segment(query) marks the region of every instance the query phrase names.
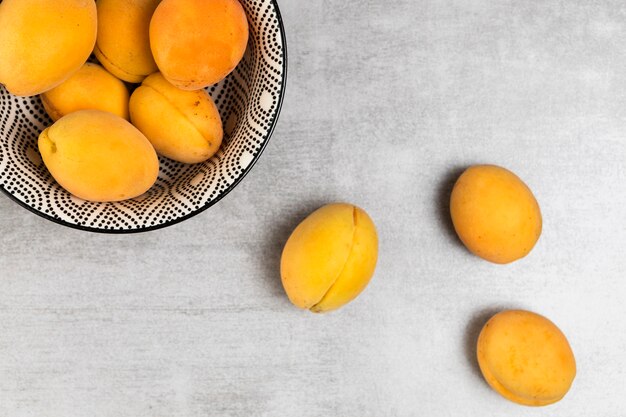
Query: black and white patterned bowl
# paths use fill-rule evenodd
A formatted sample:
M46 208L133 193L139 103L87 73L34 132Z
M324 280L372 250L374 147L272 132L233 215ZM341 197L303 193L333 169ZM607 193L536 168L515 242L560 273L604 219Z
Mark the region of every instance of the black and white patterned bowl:
M37 139L41 131L52 123L46 114L38 97L20 98L12 96L0 85L0 189L25 208L49 220L71 227L88 231L112 233L128 233L152 230L175 224L193 216L212 206L234 188L249 171L262 152L272 133L280 111L285 89L287 63L285 33L276 0L240 0L248 17L250 33L248 48L242 61L235 71L223 81L208 90L218 106L225 129L224 143L217 155L203 164L187 165L160 158L161 170L156 184L145 194L135 199L117 203L97 203L82 201L72 196L55 182L42 162L37 145Z

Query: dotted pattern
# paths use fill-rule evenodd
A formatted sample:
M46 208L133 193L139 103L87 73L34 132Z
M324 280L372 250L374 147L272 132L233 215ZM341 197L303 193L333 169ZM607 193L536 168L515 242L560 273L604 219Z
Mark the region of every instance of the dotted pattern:
M186 165L160 157L160 173L156 184L145 194L135 199L116 203L96 203L83 201L72 196L55 182L43 163L37 147L37 137L51 122L38 97L20 98L12 96L0 85L0 186L21 203L39 213L62 223L96 231L127 232L138 231L167 225L206 207L230 190L260 154L269 137L278 114L285 81L285 49L277 7L273 0L241 0L250 23L250 38L245 56L234 72L221 82L207 89L217 104L224 126L225 133L223 147L213 158L202 164Z

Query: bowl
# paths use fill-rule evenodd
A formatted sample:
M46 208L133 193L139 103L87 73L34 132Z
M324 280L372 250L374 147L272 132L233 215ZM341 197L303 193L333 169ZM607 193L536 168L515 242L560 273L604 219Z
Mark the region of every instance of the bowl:
M135 199L114 203L99 203L83 201L71 195L56 183L44 165L37 147L37 139L41 131L52 124L38 96L23 98L12 96L0 85L0 189L16 202L30 211L56 223L86 231L109 233L133 233L163 228L183 221L209 208L230 192L246 175L260 156L269 140L279 116L285 89L287 62L284 28L276 0L240 0L246 12L249 23L249 41L246 53L238 67L223 81L207 89L218 107L224 127L224 141L220 150L214 157L203 163L191 165L180 163L160 157L160 173L156 184L145 194Z

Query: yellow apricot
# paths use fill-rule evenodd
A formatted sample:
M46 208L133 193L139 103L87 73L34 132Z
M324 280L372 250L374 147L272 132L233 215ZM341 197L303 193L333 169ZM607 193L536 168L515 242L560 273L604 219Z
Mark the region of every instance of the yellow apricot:
M487 322L480 333L477 345L477 356L479 365L485 379L492 388L504 397L519 404L531 406L542 406L554 403L562 399L569 390L576 374L576 365L574 355L566 338L556 325L543 316L528 311L511 310L498 313Z
M77 71L86 62L95 44L97 27L96 7L93 0L0 0L0 83L4 84L10 93L20 96L30 96L42 93L60 84Z
M501 167L490 165L477 165L469 168L458 178L451 195L450 209L454 227L460 239L469 250L476 255L491 262L502 264L509 263L526 256L532 249L539 238L542 228L542 218L539 206L533 194L523 181L511 172Z
M190 91L182 90L172 85L159 73L155 73L146 78L140 87L135 90L130 99L130 112L132 122L151 142L159 154L174 160L185 163L198 163L207 160L219 150L223 136L222 124L218 110L208 93L204 90Z
M129 98L128 90L122 81L112 75L99 65L87 62L80 70L67 80L58 86L42 94L41 98L45 109L49 116L55 121L68 114L76 111L89 109L107 111L128 120L129 116L128 106Z
M201 89L218 82L224 78L235 68L242 58L247 47L248 35L248 25L245 12L238 0L163 0L156 10L150 24L150 42L154 58L160 71L169 82L182 89L189 90Z
M102 202L126 200L140 195L149 189L156 181L159 168L158 158L152 146L142 133L127 121L113 114L97 110L82 110L63 117L40 134L38 145L44 163L56 181L71 194L84 200Z
M315 211L296 227L289 238L284 248L281 259L281 277L284 288L291 302L298 307L316 312L325 312L337 309L356 298L365 288L373 275L377 261L378 241L375 225L365 211L353 205L339 203L327 205Z
M97 0L98 16L98 29L97 42L94 52L97 58L106 69L118 78L131 83L139 83L148 75L158 70L150 49L149 32L149 27L152 16L161 0Z

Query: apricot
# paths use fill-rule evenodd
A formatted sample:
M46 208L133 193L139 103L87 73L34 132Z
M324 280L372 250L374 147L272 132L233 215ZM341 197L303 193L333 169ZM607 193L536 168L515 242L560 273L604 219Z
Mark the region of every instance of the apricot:
M157 71L157 67L150 48L149 33L149 27L152 16L161 0L98 0L97 5L99 26L96 46L94 52L97 58L106 69L118 78L131 83L140 83L146 76Z
M0 83L4 84L10 93L20 96L30 96L42 93L60 84L77 71L87 60L95 44L97 27L96 7L93 0L5 0L0 2Z
M469 168L458 178L451 195L450 209L454 227L460 239L469 250L476 255L491 262L502 264L510 263L527 255L533 248L540 236L542 229L542 218L539 206L532 192L520 178L504 168L491 165L477 165Z
M281 259L281 277L284 288L291 302L299 308L308 309L313 312L327 312L341 307L356 298L366 287L374 273L378 251L378 240L375 225L365 211L351 204L338 203L324 206L311 214L294 229L284 248Z
M150 42L154 58L160 71L169 82L182 89L189 90L201 89L218 82L224 78L235 68L242 58L247 47L248 35L248 25L245 12L238 0L163 0L154 13L150 26Z
M498 313L485 324L478 338L477 349L478 362L484 378L493 389L504 397L516 403L531 406L542 406L554 403L562 399L569 390L576 374L576 367L574 355L566 338L556 325L543 316L528 311L510 310Z
M129 93L124 83L97 64L86 63L78 72L60 85L42 94L41 98L45 109L49 116L55 121L68 114L76 111L89 109L107 111L128 120L129 116L128 104L129 100Z
M182 90L172 85L159 73L155 73L145 79L141 86L136 89L130 98L130 113L132 122L148 138L159 154L174 160L185 163L197 163L207 160L219 150L223 136L222 124L218 110L208 93L204 90L190 91Z
M97 110L82 110L63 117L50 127L44 130L39 137L38 145L44 163L56 181L69 192L79 198L90 201L103 202L118 201L133 198L146 192L156 181L159 168L158 159L153 147L143 134L123 118L110 113Z

